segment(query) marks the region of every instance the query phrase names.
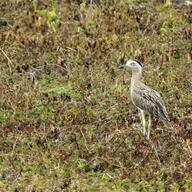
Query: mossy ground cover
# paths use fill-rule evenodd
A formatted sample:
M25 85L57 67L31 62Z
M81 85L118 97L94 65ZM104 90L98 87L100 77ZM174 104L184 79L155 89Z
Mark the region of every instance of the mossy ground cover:
M126 191L192 191L192 59L192 26L191 7L181 3L166 4L159 1L134 1L128 0L112 1L80 1L76 0L54 1L34 1L14 0L8 1L0 0L0 10L0 116L0 191ZM130 99L129 90L131 74L127 71L120 71L117 66L128 58L137 58L144 63L144 81L163 95L174 130L173 134L160 123L154 120L150 141L144 139L139 130L140 122L138 114Z

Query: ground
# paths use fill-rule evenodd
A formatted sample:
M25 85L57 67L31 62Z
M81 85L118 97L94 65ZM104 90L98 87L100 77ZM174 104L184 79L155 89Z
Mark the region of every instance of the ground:
M183 2L170 2L139 0L110 0L95 0L91 1L79 0L50 1L36 0L27 1L21 0L0 0L0 7L0 141L0 191L83 191L119 192L130 191L192 191L192 58L192 17L190 5ZM143 80L147 85L160 92L165 102L174 131L167 130L161 122L154 120L150 140L143 137L139 129L140 121L137 110L132 104L129 93L131 72L125 70L121 70L117 67L130 58L139 59L143 64Z

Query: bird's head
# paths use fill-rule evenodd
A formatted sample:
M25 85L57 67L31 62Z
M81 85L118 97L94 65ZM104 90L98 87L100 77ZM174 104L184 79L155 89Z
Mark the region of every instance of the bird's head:
M141 62L135 59L131 59L127 61L125 65L121 65L120 68L126 68L127 67L131 69L133 73L134 72L141 72L142 70L142 66L143 66Z

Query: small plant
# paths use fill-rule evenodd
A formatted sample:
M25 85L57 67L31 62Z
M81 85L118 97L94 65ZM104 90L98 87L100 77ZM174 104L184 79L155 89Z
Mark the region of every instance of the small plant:
M55 8L52 8L52 10L43 9L39 9L35 10L35 12L37 15L46 19L48 27L55 33L57 32L59 25L61 21L62 17L58 16L56 12Z

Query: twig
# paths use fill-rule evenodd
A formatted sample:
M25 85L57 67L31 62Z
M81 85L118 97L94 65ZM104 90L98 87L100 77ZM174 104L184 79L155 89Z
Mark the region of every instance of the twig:
M123 139L123 140L113 152L114 155L119 149L122 145L124 143L125 139Z
M18 138L16 136L15 142L14 142L11 154L12 157L14 155L14 151L17 143Z
M85 142L85 146L88 152L90 153L90 152L87 146L87 141L83 132L81 128L79 128L80 131L82 135Z
M97 124L110 121L112 119L111 115L110 117L108 117L104 119L100 119L92 122L79 124L69 125L68 127L72 128L73 127L84 126L93 124ZM61 130L49 138L51 138L51 139L55 137L57 135L65 131L64 129L62 130ZM82 132L82 129L80 131ZM81 134L84 135L82 133Z
M161 165L161 163L157 149L153 143L151 139L150 138L149 142L151 145L153 150L154 148L155 155L158 161L159 165Z
M70 77L72 75L70 70L69 69L66 64L64 64L66 68L63 67L57 64L48 64L45 66L52 66L56 67L54 66L58 67L63 71L67 72L67 73Z
M8 67L9 67L9 71L10 71L10 73L12 73L11 65L13 65L12 62L9 58L6 53L4 52L3 49L1 48L0 49L4 56L6 57L6 59L8 60ZM11 65L10 64L11 64Z

